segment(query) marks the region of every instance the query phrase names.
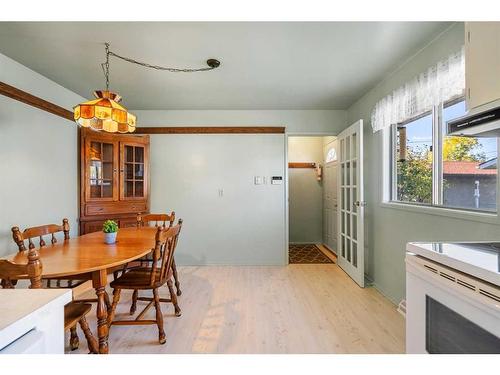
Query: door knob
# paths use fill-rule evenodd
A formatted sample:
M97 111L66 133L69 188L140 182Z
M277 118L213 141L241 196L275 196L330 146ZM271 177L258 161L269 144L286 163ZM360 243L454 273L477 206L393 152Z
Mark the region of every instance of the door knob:
M366 206L366 202L364 201L356 201L355 203L354 201L354 206L361 207L359 206L363 207Z

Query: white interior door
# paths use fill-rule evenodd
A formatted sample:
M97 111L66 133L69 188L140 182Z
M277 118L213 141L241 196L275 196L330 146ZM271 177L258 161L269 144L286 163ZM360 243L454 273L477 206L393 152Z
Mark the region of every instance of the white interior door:
M339 165L338 170L338 194L340 205L338 212L338 221L339 225L338 236L339 251L337 253L339 266L360 286L364 288L364 212L363 171L363 121L359 120L341 133L338 138Z
M324 146L324 169L323 173L324 199L324 213L323 217L324 229L324 244L336 254L337 252L337 209L338 205L337 200L337 185L338 177L337 166L338 162L337 149L337 141L335 140Z

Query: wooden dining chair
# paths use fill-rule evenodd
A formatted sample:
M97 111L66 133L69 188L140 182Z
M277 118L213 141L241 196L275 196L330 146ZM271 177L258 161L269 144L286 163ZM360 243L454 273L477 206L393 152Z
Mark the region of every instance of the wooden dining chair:
M0 259L0 278L3 280L11 280L30 279L30 288L35 289L42 288L42 263L39 258L39 254L35 248L31 247L28 251L28 260L27 264L17 264L4 259ZM70 330L70 344L73 351L79 347L79 340L75 330L78 323L84 333L88 343L90 353L98 353L98 344L89 327L86 316L90 311L92 304L71 302L64 307L64 330ZM13 284L9 282L10 288L13 288Z
M69 234L70 228L68 219L64 218L62 221L62 225L50 224L34 227L26 228L22 233L18 226L12 227L12 236L14 241L17 245L19 251L26 251L25 241L28 241L28 249L34 249L35 247L33 240L38 237L39 247L47 246L44 237L50 235L50 243L53 244L57 243L56 233L63 233L64 241L69 240L70 236ZM55 287L61 287L62 280L58 279L46 279L46 287L49 288L53 287L52 280L56 283ZM84 282L84 281L65 280L65 287L71 287L76 286Z
M110 284L113 289L113 302L108 317L108 323L110 326L115 325L132 325L155 324L158 326L159 334L159 343L163 345L166 341L166 337L163 325L163 317L160 306L160 302L168 302L173 304L176 316L181 316L181 311L177 302L177 297L173 287L172 278L173 274L172 269L173 258L182 224L181 218L176 226L166 228L158 226L155 236L155 247L152 253L152 261L149 267L145 267L135 268L127 270ZM114 320L116 308L120 298L120 294L122 289L129 290L152 290L154 297L142 297L138 296L136 300L149 302L142 312L133 320ZM156 320L151 320L141 319L154 303L156 311ZM159 297L159 288L166 283L170 294L169 299Z
M152 226L154 223L154 227L159 227L168 228L173 226L175 219L175 212L173 211L169 214L144 214L146 215L138 214L137 217L137 227ZM180 296L182 293L180 289L180 284L176 267L175 258L172 261L172 269L175 287L177 296ZM130 310L130 315L133 315L136 311L137 299L138 291L134 291L132 297L132 302ZM139 260L141 266L145 264L148 265L152 262L152 254L148 254Z
M28 249L32 249L35 248L35 244L33 240L38 237L39 247L41 248L47 245L44 236L50 235L50 244L56 244L57 242L56 233L63 233L64 242L70 239L70 228L68 219L64 218L62 221L62 225L50 224L34 227L26 228L22 233L18 226L12 227L12 235L14 242L17 244L19 252L26 251L25 241L28 241ZM86 280L73 280L51 279L47 279L45 287L50 288L76 288L86 282ZM110 307L109 295L105 294L106 303ZM86 300L91 301L96 302L96 300ZM55 285L51 284L54 280Z

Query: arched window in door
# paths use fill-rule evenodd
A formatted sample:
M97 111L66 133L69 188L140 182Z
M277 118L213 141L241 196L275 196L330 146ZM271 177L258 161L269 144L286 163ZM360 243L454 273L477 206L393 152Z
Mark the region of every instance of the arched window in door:
M337 159L337 155L336 151L334 147L333 147L329 149L326 156L326 163L336 161Z

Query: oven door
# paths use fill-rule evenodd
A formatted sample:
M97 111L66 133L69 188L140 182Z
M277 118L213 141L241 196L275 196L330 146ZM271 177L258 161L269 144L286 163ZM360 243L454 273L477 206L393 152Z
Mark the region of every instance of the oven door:
M406 261L407 302L406 325L406 353L456 354L463 353L500 353L500 298L496 300L500 295L500 290L489 284L484 283L443 266L412 254L407 254Z

